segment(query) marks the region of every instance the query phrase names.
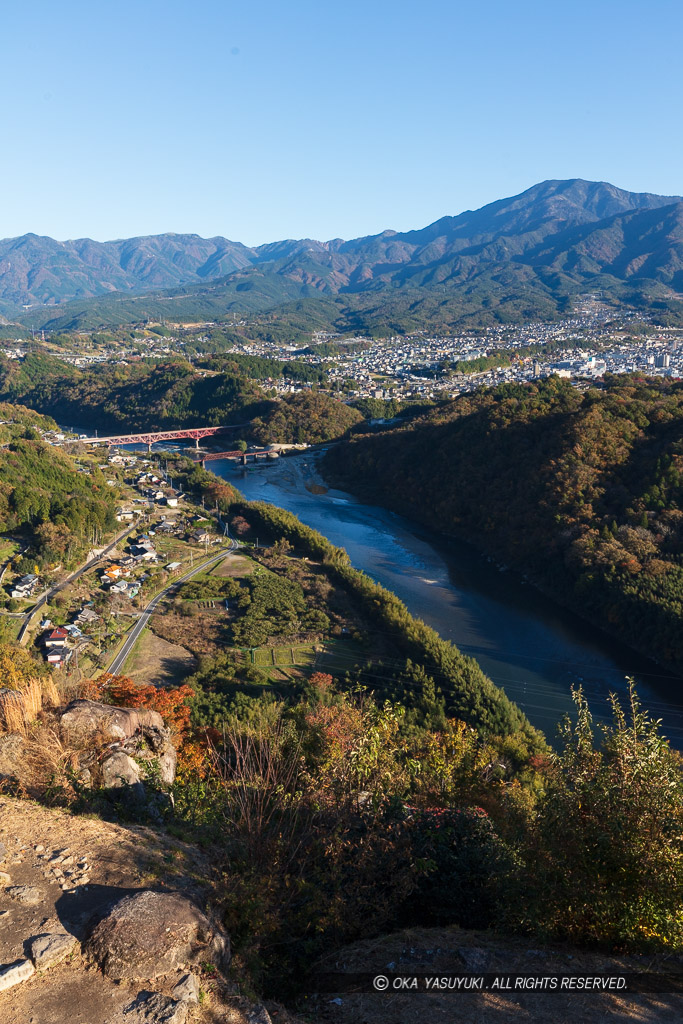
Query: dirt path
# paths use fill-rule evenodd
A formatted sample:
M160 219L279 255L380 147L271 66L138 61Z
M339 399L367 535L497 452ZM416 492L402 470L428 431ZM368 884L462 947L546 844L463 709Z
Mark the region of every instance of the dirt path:
M0 968L26 956L26 940L46 932L67 931L79 940L68 959L46 971L38 971L24 982L0 994L0 1021L4 1024L125 1024L131 1020L124 1012L144 989L169 993L178 976L142 983L112 982L82 956L80 944L99 913L126 894L142 889L182 892L203 905L213 874L210 858L195 847L170 837L164 830L135 825L120 825L41 806L31 801L0 797L0 841L6 849L0 867L9 877L0 888ZM191 1010L187 1024L249 1024L254 1006L239 997L226 997L209 972L199 977L205 999ZM273 1009L273 1024L297 1024L296 1020L277 1007Z

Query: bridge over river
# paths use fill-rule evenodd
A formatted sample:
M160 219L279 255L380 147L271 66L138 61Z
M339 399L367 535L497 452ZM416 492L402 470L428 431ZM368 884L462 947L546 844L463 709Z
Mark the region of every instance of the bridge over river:
M249 425L248 422L230 425L193 427L135 434L123 434L107 436L82 437L69 439L60 443L64 445L75 443L92 444L105 444L110 447L131 444L147 444L149 451L153 444L165 441L191 439L195 441L195 447L199 448L199 441L204 438L218 436Z

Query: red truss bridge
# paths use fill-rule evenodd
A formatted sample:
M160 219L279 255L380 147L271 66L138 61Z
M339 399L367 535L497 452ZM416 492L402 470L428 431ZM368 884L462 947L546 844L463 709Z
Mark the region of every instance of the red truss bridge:
M68 444L78 442L88 444L105 444L109 446L114 446L130 444L146 444L149 448L157 442L185 439L194 439L195 447L199 447L199 441L204 438L219 435L249 425L245 423L239 424L210 427L210 426L133 434L125 434L110 436L73 438L61 443Z

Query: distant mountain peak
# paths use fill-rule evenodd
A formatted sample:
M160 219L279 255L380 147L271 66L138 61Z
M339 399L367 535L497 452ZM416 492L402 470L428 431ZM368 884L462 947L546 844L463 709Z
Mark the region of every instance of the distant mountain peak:
M172 289L174 294L213 282L212 289L241 288L231 301L236 309L247 300L267 308L303 295L381 292L384 288L439 289L451 292L486 275L515 282L522 271L527 282L544 267L565 278L567 286L584 279L589 271L627 277L640 273L677 288L681 258L680 217L668 218L657 212L681 202L681 197L629 192L608 183L574 178L545 180L518 194L454 216L445 216L420 229L403 232L387 229L377 234L349 240L286 239L253 247L218 236L206 239L197 234L174 232L101 242L86 238L61 242L33 233L0 242L0 300L4 312L25 305L59 305L74 299L83 301L119 293L123 296ZM658 250L651 252L649 239L657 237Z

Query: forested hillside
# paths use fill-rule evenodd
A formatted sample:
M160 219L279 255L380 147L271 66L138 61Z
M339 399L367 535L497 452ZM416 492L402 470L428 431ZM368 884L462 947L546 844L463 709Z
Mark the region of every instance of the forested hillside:
M680 671L683 667L683 636L679 627L683 610L683 385L677 382L623 376L608 378L604 388L580 392L556 377L529 385L506 385L445 403L402 429L357 437L330 450L323 465L331 480L442 531L460 534L524 572L554 596L634 647Z
M26 569L32 569L34 562L72 562L107 531L116 525L114 514L115 499L100 470L94 465L87 472L79 472L72 458L40 440L36 427L45 429L56 426L54 422L22 407L0 403L0 436L2 443L0 450L0 532L13 531L21 536L31 560Z
M0 357L0 399L24 403L54 417L63 425L75 425L102 432L121 430L128 432L200 425L246 424L243 434L260 442L323 441L340 436L363 417L356 411L322 394L286 396L282 401L271 400L252 380L240 375L238 364L228 363L225 372L199 373L186 361L151 362L143 361L126 365L107 364L81 369L48 355L30 354L21 362ZM254 434L249 434L248 425L254 419Z

